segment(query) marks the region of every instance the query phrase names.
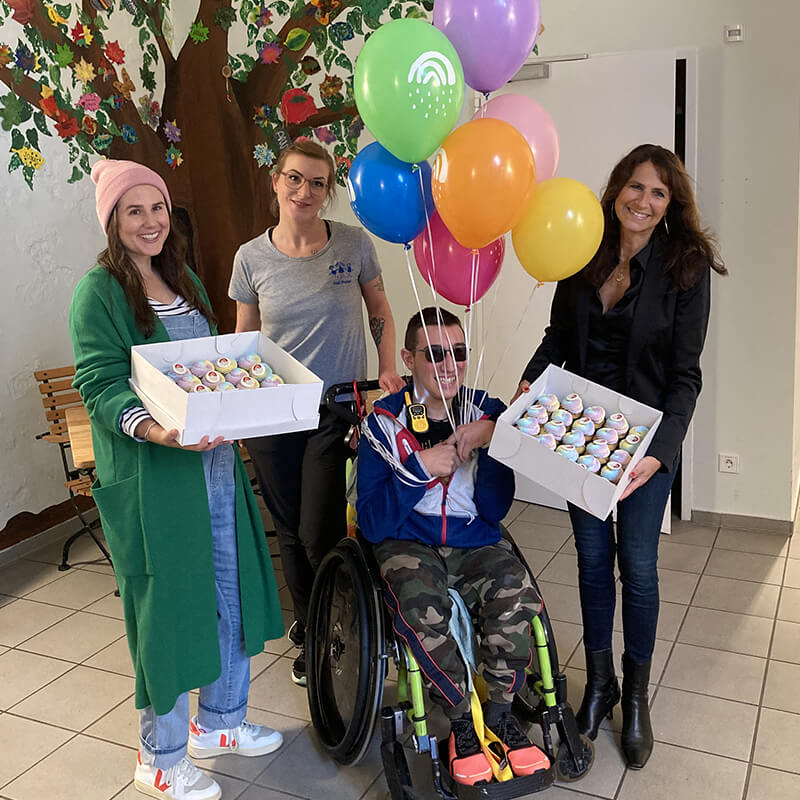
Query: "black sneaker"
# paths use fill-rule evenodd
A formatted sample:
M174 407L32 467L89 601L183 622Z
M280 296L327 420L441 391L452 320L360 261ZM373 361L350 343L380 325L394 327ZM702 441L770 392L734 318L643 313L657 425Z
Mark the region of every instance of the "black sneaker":
M306 667L305 650L304 645L300 647L300 651L298 655L294 660L291 675L292 680L296 685L305 687L307 683L306 672Z
M304 646L305 638L305 625L298 620L294 620L290 627L287 635L294 647L301 648Z
M486 756L481 749L480 743L474 728L472 719L470 715L460 719L451 720L451 732L448 744L450 772L455 781L462 784L473 785L479 782L490 782L492 778L492 770Z

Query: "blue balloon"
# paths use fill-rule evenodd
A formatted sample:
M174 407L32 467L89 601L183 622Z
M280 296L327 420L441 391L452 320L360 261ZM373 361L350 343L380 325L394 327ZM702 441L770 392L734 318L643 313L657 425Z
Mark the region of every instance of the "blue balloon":
M347 185L351 207L361 223L371 232L385 240L396 243L410 243L426 226L426 206L428 218L433 214L434 206L431 188L431 167L425 160L417 165L401 161L376 141L361 150L350 167Z

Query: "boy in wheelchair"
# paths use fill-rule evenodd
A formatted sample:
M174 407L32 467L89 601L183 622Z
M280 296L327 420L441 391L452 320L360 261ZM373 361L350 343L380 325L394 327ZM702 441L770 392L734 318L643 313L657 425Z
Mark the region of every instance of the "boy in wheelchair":
M452 726L448 745L451 774L457 782L468 784L492 780L492 770L473 726L465 663L450 630L451 611L450 588L457 591L473 619L488 697L484 712L485 724L501 739L514 775L528 775L542 766L543 754L530 741L511 709L514 695L523 685L532 658L530 624L543 606L526 569L501 535L499 524L511 506L515 487L513 471L488 457L487 447L504 404L481 391L473 393L463 387L467 355L464 332L457 316L430 306L410 319L401 356L413 379L407 389L377 402L360 440L357 479L357 515L362 533L372 544L384 584L384 598L392 613L394 631L409 646L427 680L431 698L443 708Z

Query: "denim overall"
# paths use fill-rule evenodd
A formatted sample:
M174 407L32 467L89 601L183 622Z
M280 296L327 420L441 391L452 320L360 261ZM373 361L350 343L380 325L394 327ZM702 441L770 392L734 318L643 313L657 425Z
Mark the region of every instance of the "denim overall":
M198 724L207 731L236 728L245 718L250 678L250 663L245 650L241 617L235 508L234 452L232 444L224 444L202 454L211 521L217 604L219 642L222 668L220 677L214 682L199 689ZM163 715L156 715L151 705L140 711L140 756L142 761L166 770L186 756L190 716L188 693L182 693L171 711ZM191 314L160 318L172 341L211 335L207 319L196 311Z

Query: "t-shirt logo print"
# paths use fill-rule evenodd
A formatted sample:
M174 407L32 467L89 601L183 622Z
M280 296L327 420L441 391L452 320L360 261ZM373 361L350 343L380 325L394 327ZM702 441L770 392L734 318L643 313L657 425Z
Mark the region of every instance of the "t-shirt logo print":
M352 282L352 268L350 263L346 264L338 260L336 263L329 265L328 269L333 279L333 285L348 284Z

